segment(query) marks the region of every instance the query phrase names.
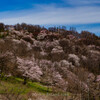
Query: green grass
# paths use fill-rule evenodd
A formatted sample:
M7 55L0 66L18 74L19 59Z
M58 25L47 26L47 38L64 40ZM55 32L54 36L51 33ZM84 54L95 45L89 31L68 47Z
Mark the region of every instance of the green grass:
M43 85L38 82L34 82L28 81L26 85L23 85L23 82L24 80L20 78L11 77L9 78L4 77L0 83L0 93L11 92L17 93L26 94L30 92L37 92L44 93L48 93L52 92L52 89L48 88L48 87Z
M38 82L33 82L35 83L29 82L28 81L28 86L34 88L36 91L44 93L48 93L52 92L52 89L47 87L48 86L44 86L42 85Z
M33 82L29 80L28 80L26 85L23 85L24 80L20 78L16 77L8 77L10 78L3 77L1 81L0 79L0 93L1 95L5 94L3 95L8 94L14 94L16 96L18 94L20 94L21 98L22 97L24 98L21 100L27 100L29 94L35 93L38 94L42 94L39 96L43 95L47 95L48 97L48 94L53 95L54 94L55 96L59 94L61 95L65 95L66 93L65 92L61 92L59 91L54 93L53 91L52 88L46 86L38 82ZM67 93L67 96L71 95L69 94L71 93ZM15 99L10 99L13 100Z
M30 88L27 88L27 87L20 84L13 84L9 82L2 81L0 85L0 94L5 93L17 93L15 94L19 93L22 94L26 93L30 91Z
M15 78L16 81L23 82L24 80L20 78Z

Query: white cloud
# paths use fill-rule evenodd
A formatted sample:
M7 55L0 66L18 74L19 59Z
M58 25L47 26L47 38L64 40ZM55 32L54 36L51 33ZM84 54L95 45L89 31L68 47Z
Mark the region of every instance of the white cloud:
M68 7L58 7L54 5L36 5L35 8L36 9L26 10L21 11L17 12L19 11L9 12L4 12L4 15L2 12L2 15L3 17L0 17L0 22L4 22L6 24L13 24L20 23L24 22L34 24L77 24L92 23L96 23L100 22L100 7L87 7L89 6L81 7L76 7L72 8ZM1 16L1 13L0 15Z

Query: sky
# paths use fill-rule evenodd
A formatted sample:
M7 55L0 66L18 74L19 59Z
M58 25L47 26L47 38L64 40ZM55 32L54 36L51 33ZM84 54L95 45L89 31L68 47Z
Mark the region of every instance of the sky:
M13 24L20 23L24 22L30 24L43 25L49 27L49 26L64 25L68 28L67 29L70 27L76 27L77 31L81 32L82 30L86 30L91 32L96 33L96 35L100 36L100 0L1 0L0 3L0 22L2 22L6 24Z

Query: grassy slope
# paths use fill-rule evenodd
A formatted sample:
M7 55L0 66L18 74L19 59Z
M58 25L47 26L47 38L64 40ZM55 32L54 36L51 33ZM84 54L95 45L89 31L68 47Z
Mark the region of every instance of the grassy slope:
M0 82L0 93L4 93L5 91L3 90L7 89L9 93L10 90L13 90L15 92L21 92L23 94L27 93L31 91L39 92L43 93L52 92L52 90L50 88L48 89L49 88L37 82L30 82L32 81L27 82L27 85L23 85L22 82L23 84L23 79L19 78L9 77L11 78L6 79L8 80L4 79Z
M27 98L29 94L33 93L45 95L46 94L57 94L58 93L62 94L64 93L60 92L53 93L52 88L48 88L48 87L43 85L38 82L34 82L28 81L26 85L23 85L23 82L24 80L20 78L11 77L9 78L4 78L1 80L0 81L0 94L7 94L5 93L9 94L13 94L14 92L15 95L19 94L25 98L25 99L20 99L23 100L27 100L26 97ZM71 94L67 93L68 96L71 96L69 95ZM10 100L15 100L13 99L12 99ZM53 98L52 100L54 100Z
M11 78L6 78L8 79L4 78L1 80L0 81L0 93L1 95L10 94L15 94L15 95L19 94L23 96L23 97L27 97L28 94L33 93L42 93L40 94L44 93L43 94L47 93L51 93L52 91L52 89L45 86L37 82L34 82L28 81L26 85L23 85L23 82L24 80L20 78L9 77Z

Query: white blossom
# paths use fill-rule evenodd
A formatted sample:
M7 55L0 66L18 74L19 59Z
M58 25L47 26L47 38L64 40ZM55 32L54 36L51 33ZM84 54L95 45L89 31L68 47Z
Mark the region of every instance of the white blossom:
M17 58L18 67L19 71L21 71L23 73L22 76L26 77L33 80L36 79L36 80L40 80L40 78L42 74L42 72L38 65L33 61L31 60L25 60L18 57Z

